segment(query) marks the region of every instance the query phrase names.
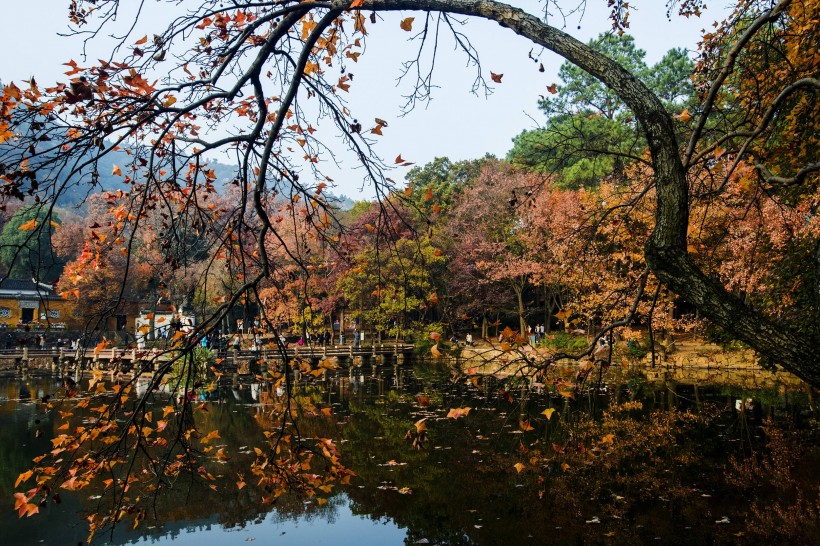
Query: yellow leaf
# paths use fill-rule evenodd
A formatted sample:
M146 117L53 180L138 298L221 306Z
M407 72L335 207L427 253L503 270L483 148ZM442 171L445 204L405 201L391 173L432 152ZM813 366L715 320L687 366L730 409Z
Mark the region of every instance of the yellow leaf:
M524 464L520 462L519 462L514 465L514 467L518 473L520 473L526 468Z
M601 439L601 443L605 443L612 444L614 443L614 434L611 433L606 435Z
M33 219L21 225L18 229L23 231L27 231L32 230L36 228L38 224L36 220Z
M547 409L546 409L542 412L541 413L546 416L547 420L550 420L552 415L555 411L555 409L553 408L549 408Z
M414 20L414 18L412 17L408 17L401 21L400 26L400 28L408 32L412 30L412 24Z
M568 470L571 468L569 464L565 463L562 463L561 467L562 471L566 472Z

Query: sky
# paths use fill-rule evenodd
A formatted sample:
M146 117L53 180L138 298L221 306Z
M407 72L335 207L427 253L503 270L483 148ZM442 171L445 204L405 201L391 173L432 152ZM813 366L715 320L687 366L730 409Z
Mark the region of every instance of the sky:
M477 49L487 78L490 71L503 75L502 82L494 85L491 96L471 94L476 69L466 66L466 59L446 40L440 45L434 76L433 99L403 116L401 107L409 87L397 82L402 62L412 57L414 50L407 40L414 33L399 30L399 20L409 16L416 16L415 28L421 28L422 14L388 14L375 25L369 25L368 49L359 62L346 68L356 74L350 96L350 108L366 129L376 116L389 122L375 149L389 164L399 153L407 161L422 165L438 157L448 157L452 160L479 158L489 153L503 158L511 147L513 137L523 130L536 128L544 119L537 107L538 96L545 94L547 85L558 82L557 73L562 59L551 53L534 50L531 43L494 23L471 20L464 29ZM68 0L29 0L4 4L5 20L17 23L4 25L4 40L8 45L0 63L0 79L5 82L22 80L34 75L41 85L64 79L62 63L81 57L82 45L78 39L57 36L65 31ZM713 20L725 17L725 9L712 8L699 18L667 17L663 0L636 0L630 19L630 31L639 47L645 50L647 64L654 64L671 47L683 47L695 51L702 28L709 28ZM577 16L568 20L564 30L585 42L610 28L605 0L587 0L587 10L581 21ZM329 170L336 183L335 193L348 195L356 199L372 197L372 188L363 186L351 159L342 157L343 166ZM540 2L526 0L512 3L534 14L541 14ZM145 24L162 23L159 12L146 18ZM406 166L389 175L396 180L402 180L407 170ZM91 60L104 55L95 55L93 42L90 47ZM539 58L537 63L530 60L530 54ZM104 49L104 40L95 46ZM541 62L546 71L538 71Z

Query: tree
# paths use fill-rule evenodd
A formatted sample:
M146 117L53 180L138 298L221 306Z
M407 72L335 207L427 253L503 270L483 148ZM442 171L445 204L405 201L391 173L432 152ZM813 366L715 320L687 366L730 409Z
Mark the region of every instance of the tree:
M237 288L191 336L174 335L175 349L189 355L199 339L247 298L258 299L257 288L275 271L276 263L267 250L270 240L284 239L267 206L278 196L289 201L282 221L308 222L317 236L333 239L323 213L333 214L323 190L331 180L319 170L334 134L341 138L335 150L347 149L360 163L365 181L374 184L379 201L388 208L392 184L372 146L388 125L381 119L360 123L345 103L345 93L357 91L351 73L337 68L353 66L365 52L368 25L382 12L412 10L421 15L396 21L402 30L422 29L420 43L437 43L438 33L453 31L457 46L475 62L475 52L458 25L456 15L491 20L568 60L599 82L631 111L645 145L652 181L636 198L655 194L654 224L645 248L646 262L658 279L731 334L815 386L820 385L820 342L816 333L796 328L792 322L806 317L774 316L746 304L717 279L707 276L689 248L690 213L694 200L719 199L740 163L753 158L763 185L802 203L812 202L817 193L816 125L805 126L799 153L783 165L771 160L772 152L794 142L793 128L817 121L817 6L814 2L741 0L735 13L708 44L698 70L696 106L674 115L659 97L626 67L548 24L544 19L493 0L355 0L348 2L222 2L202 0L151 38L124 35L118 45L123 57L89 66L68 63L70 80L42 90L34 79L21 86L7 84L0 99L0 127L2 195L50 203L67 189L67 180L97 179L105 157L127 147L129 163L110 167L129 189L120 191L110 216L116 231L114 250L131 254L134 240L153 211L159 210L164 242L181 251L192 229L212 260L223 259L237 279ZM161 430L146 425L148 401L173 366L165 362L158 370L149 389L137 396L131 384L120 388L90 427L78 427L61 437L54 450L72 449L73 457L37 466L38 483L63 483L75 488L100 479L101 467L112 473L113 510L92 520L95 527L119 520L121 506L135 502L133 481L140 481L150 492L199 467L195 448L207 441L196 437L189 400L171 407ZM308 446L283 431L263 445L252 473L276 498L289 486L316 490L346 476L331 442L319 439ZM216 151L228 151L235 159L236 203L220 212L199 199L211 191L216 176L204 157ZM121 3L115 0L75 0L68 13L73 24L94 30L114 20ZM431 89L419 56L407 66L407 74L419 75L409 103L429 95ZM723 156L730 164L708 188L694 185ZM626 27L627 2L612 2L615 29ZM820 270L820 245L810 245L815 255L794 266ZM323 457L323 475L306 471L315 455ZM679 5L685 13L696 13L701 1L683 0ZM25 512L45 488L19 498ZM765 90L744 79L744 70L767 81ZM816 242L816 207L811 207L809 239ZM291 410L282 413L283 429L293 425ZM216 133L202 129L219 123L232 127ZM66 129L60 135L44 122L53 120ZM179 265L177 252L167 252L170 265ZM633 314L601 331L627 323ZM122 469L143 467L140 476ZM782 199L780 206L794 207L794 201ZM729 107L740 116L722 116ZM276 378L289 386L288 373ZM480 64L478 84L486 82ZM104 431L104 445L94 444Z
M514 139L514 145L507 158L514 163L541 172L552 173L560 185L573 188L595 186L606 178L623 177L625 166L641 161L646 142L634 117L620 97L587 72L569 62L565 62L558 72L563 85L554 84L547 90L555 96L543 98L539 101L539 107L548 118L544 128L523 132ZM645 51L635 48L633 37L627 35L603 34L588 43L588 46L614 60L649 87L672 113L683 111L683 104L692 97L693 90L690 77L694 66L684 50L672 49L651 69L644 62Z
M504 284L514 294L513 311L517 316L519 332L526 332L527 325L524 295L540 267L531 257L525 244L527 226L522 224L520 210L527 206L530 199L540 182L537 176L518 173L509 165L496 161L487 162L474 182L463 191L452 212L453 218L449 225L450 236L455 242L451 250L453 262L461 273L452 279L460 283L468 283L463 287L468 294L479 286L491 284ZM463 267L465 262L474 264L475 269L472 280L466 274L471 269ZM461 255L467 260L459 260L457 254Z
M9 277L21 279L36 279L37 281L52 282L58 278L62 270L63 263L55 253L51 240L56 231L60 226L60 221L56 213L39 206L29 206L19 209L4 226L0 238L0 262L5 268Z

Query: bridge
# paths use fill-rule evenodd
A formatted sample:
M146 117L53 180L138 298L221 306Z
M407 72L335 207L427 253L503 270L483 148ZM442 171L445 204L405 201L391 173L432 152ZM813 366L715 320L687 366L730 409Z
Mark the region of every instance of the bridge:
M60 348L38 349L23 347L10 350L0 350L0 368L9 369L13 366L15 370L25 373L32 370L49 371L65 375L69 370L92 369L114 372L149 372L155 369L157 363L175 358L175 351L168 349L107 348L99 349L92 347L74 349ZM324 359L334 359L340 367L360 366L367 364L403 364L406 358L414 349L414 345L401 343L374 343L366 346L340 345L320 346L316 345L290 346L286 349L286 360L301 359L315 366ZM282 367L283 354L276 347L264 347L259 350L239 350L213 351L220 368L246 375L256 368Z

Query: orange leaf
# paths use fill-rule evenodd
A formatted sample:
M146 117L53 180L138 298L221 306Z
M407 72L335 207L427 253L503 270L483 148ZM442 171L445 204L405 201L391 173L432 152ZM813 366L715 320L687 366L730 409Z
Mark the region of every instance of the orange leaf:
M548 86L547 87L547 91L552 94L557 94L558 90L557 89L557 85L554 83Z
M103 341L101 342L95 347L94 354L96 357L100 352L102 350L108 347L108 341Z
M688 108L682 112L678 115L673 116L682 122L685 123L689 121L692 117L691 113L689 112Z
M18 229L23 231L27 231L32 230L36 228L38 224L36 220L33 219L21 225Z
M114 164L113 163L112 171L112 175L115 176L121 176L122 174L121 169L118 165Z
M457 419L468 415L471 409L470 407L466 407L462 408L454 408L449 411L447 418Z
M414 20L414 18L412 17L408 17L401 21L400 26L400 28L408 32L412 30L412 24Z
M521 430L525 432L534 430L534 427L530 424L529 420L523 420L519 422L520 428Z
M141 45L146 43L148 39L147 35L135 42L135 45Z
M15 483L14 487L16 488L21 482L25 482L26 481L33 475L33 471L32 470L28 470L28 471L21 473L18 477Z
M519 462L514 465L514 468L518 471L516 472L520 473L525 469L525 465L524 464Z
M350 8L351 9L356 8L361 6L362 5L364 0L355 0L351 3Z
M491 72L490 74L493 82L501 84L502 80L503 74L498 74Z

